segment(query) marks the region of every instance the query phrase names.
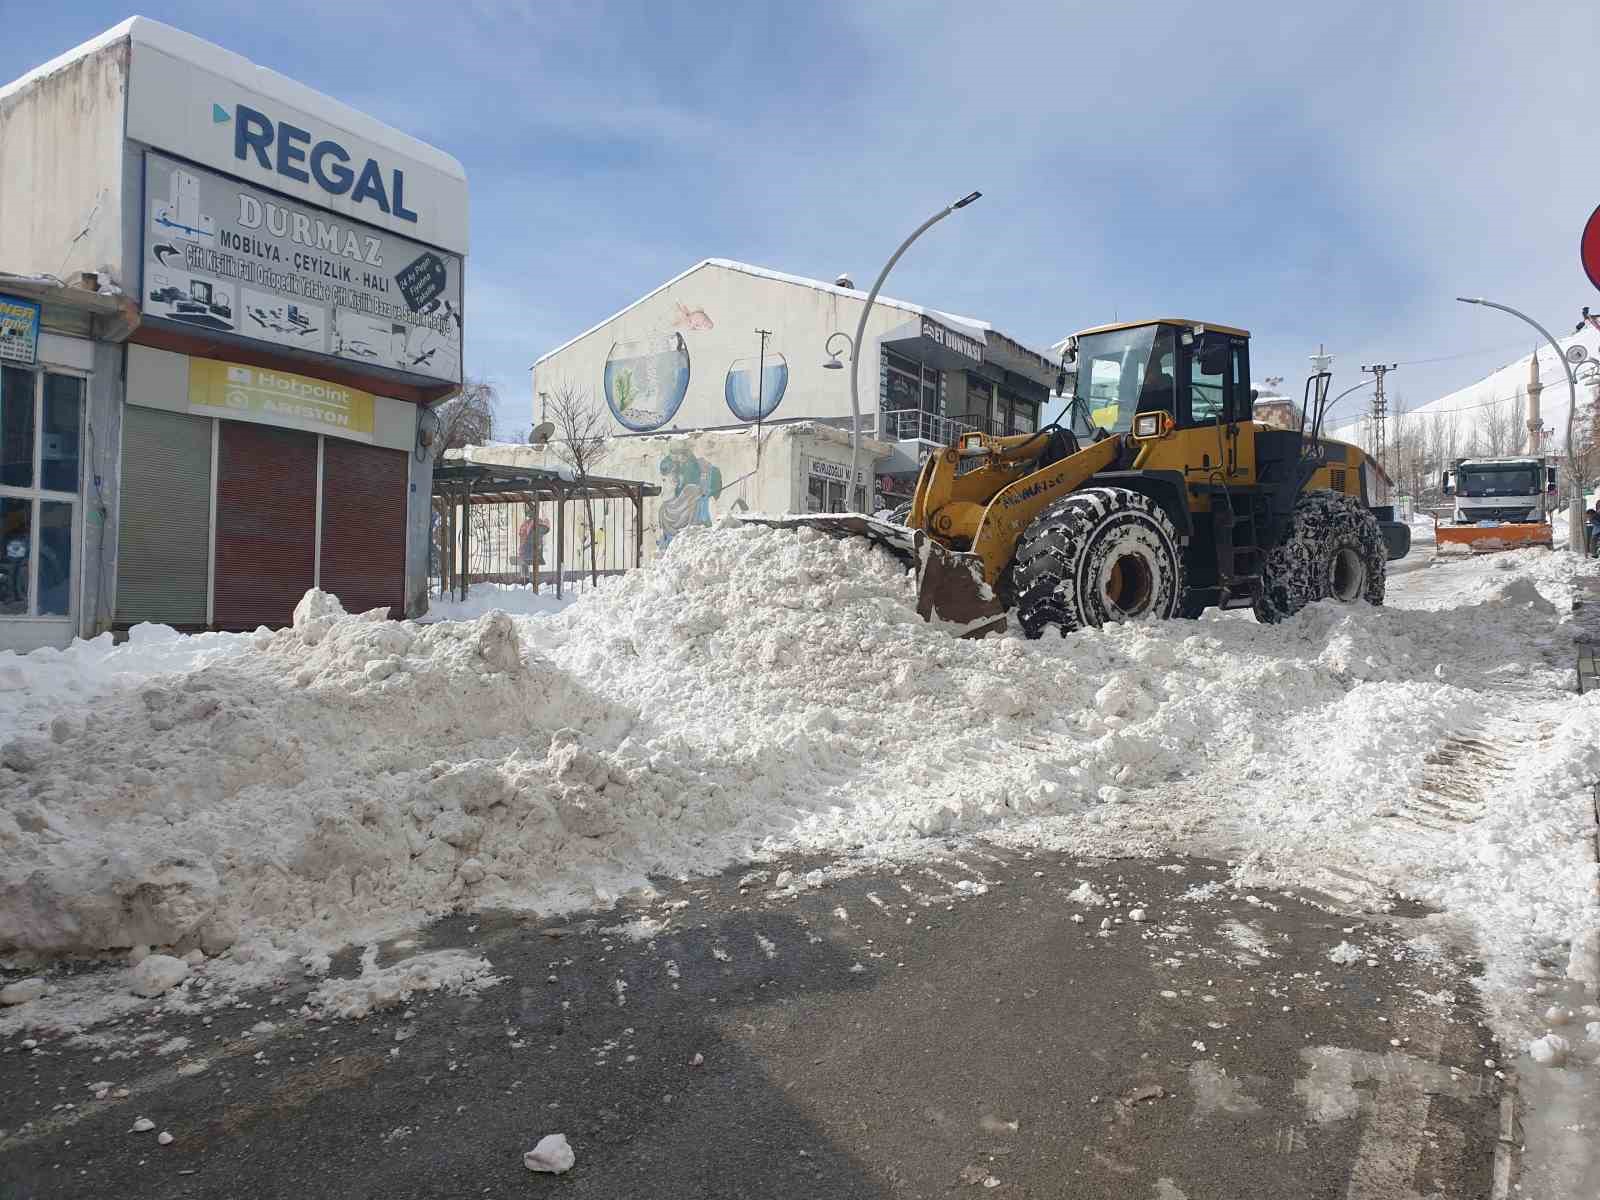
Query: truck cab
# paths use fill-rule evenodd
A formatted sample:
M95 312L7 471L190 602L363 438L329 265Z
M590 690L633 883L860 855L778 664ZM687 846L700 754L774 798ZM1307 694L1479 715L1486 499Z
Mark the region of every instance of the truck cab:
M1486 522L1505 523L1538 523L1548 521L1555 498L1555 468L1539 456L1507 457L1458 460L1453 469L1444 473L1444 492L1454 498L1453 524L1472 525Z

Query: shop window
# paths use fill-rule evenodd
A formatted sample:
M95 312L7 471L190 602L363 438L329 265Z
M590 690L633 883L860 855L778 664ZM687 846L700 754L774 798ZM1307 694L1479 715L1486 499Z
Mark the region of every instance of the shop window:
M40 500L37 615L67 617L70 613L70 599L74 506L71 502Z
M81 462L84 384L81 378L7 367L0 370L0 617L67 617L71 615Z
M33 487L35 394L35 374L29 370L7 367L0 369L0 486L27 488Z
M81 378L46 374L43 397L41 451L41 487L46 491L77 492L79 488L80 426L82 418L84 382Z
M922 372L919 364L888 351L883 351L884 385L881 400L883 411L887 412L918 409L921 405L922 387Z
M847 511L866 512L866 490L861 487L855 488L855 499L853 507L846 508L846 486L842 480L833 480L817 475L809 475L807 483L807 511L814 513L834 513Z
M0 614L8 616L28 616L30 550L33 540L32 518L33 500L6 496L0 498L0 525L4 539L0 547Z

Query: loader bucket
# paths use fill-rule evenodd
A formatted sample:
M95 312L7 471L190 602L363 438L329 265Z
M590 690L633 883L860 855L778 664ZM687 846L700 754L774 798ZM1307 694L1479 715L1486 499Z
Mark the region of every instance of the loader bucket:
M808 528L836 537L863 537L884 547L917 573L917 611L925 620L955 626L958 636L975 638L1006 628L1004 607L984 578L980 557L948 550L925 532L860 514L823 514L792 516L770 516L755 514L738 517L744 523L793 530Z
M1483 554L1534 546L1553 548L1552 526L1547 522L1470 525L1452 525L1441 523L1436 528L1436 555Z

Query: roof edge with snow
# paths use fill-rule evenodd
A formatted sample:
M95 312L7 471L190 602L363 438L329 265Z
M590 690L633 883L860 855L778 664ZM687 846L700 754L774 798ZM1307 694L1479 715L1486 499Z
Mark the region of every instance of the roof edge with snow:
M268 97L317 116L380 147L408 157L447 176L466 182L465 170L457 158L336 99L269 68L257 64L235 52L148 17L133 16L0 87L0 102L120 41L149 47L228 79Z
M712 257L702 260L536 359L529 369L533 369L700 270L713 267L810 289L845 298L865 301L869 293L858 289L846 288L819 280L777 271L733 260ZM933 318L961 327L982 341L988 332L999 332L990 323L941 310L879 295L873 304ZM1010 341L1027 349L1024 344L1008 337Z

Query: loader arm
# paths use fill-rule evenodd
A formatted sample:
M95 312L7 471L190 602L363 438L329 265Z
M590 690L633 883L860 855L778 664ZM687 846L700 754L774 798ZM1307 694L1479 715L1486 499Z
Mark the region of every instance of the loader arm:
M925 530L951 549L967 550L979 560L984 581L994 586L1010 562L1021 534L1045 507L1081 486L1091 476L1106 469L1116 460L1121 442L1118 438L1104 438L1037 472L1026 468L1038 455L1038 434L985 440L987 461L981 466L957 475L962 455L958 448L947 449L929 458L920 477L910 516L911 526Z

